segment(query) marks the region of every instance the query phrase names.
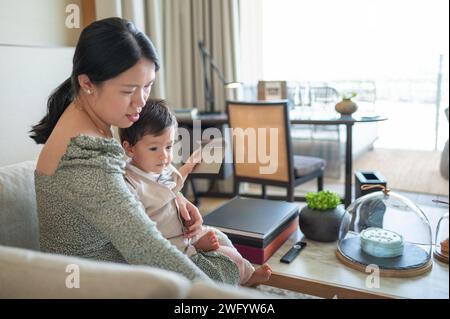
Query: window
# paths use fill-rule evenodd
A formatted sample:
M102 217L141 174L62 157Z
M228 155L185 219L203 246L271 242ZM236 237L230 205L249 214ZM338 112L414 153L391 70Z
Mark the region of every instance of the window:
M259 80L276 80L343 83L354 81L367 81L376 85L377 112L382 112L390 118L380 136L380 143L385 147L402 147L416 149L441 149L448 136L448 123L443 111L448 106L449 86L448 72L449 58L449 2L445 0L316 0L312 1L284 0L245 0L241 8L242 76L245 82L255 83ZM438 77L441 62L441 73L440 102L437 110ZM398 134L397 124L402 125L405 134ZM439 117L436 123L436 113ZM410 124L405 126L405 120Z

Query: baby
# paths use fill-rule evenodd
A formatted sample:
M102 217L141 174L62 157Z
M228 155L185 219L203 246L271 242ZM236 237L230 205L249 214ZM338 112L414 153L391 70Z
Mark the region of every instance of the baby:
M178 170L171 164L173 157L173 148L177 123L176 119L163 100L148 100L140 115L140 119L129 128L119 130L121 142L126 153L130 159L127 164L125 178L129 186L137 195L144 206L149 217L155 222L158 229L162 234L166 238L181 251L190 257L200 252L215 252L229 257L238 266L241 285L252 286L266 282L272 273L271 267L266 264L255 270L251 263L242 257L223 233L212 227L202 226L202 232L190 239L186 239L184 233L187 222L183 220L177 208L176 195L182 188L187 176L198 162L199 152L194 152L186 164Z

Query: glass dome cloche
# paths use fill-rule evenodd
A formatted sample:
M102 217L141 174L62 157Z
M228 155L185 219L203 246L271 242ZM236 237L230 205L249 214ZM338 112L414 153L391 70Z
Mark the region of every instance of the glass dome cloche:
M441 217L437 225L435 243L434 257L438 260L442 262L449 263L449 213L447 213Z
M338 246L336 253L338 259L347 266L366 273L367 266L378 266L380 276L397 277L410 277L422 274L430 270L432 266L432 261L431 257L433 244L432 231L427 217L419 207L408 199L386 188L382 185L366 185L364 186L381 188L383 190L370 193L355 200L347 209L340 226Z

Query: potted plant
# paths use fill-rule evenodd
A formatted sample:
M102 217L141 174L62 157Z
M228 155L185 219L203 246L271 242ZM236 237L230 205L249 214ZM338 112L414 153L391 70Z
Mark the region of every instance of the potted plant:
M357 94L356 92L351 92L353 93L347 93L342 95L342 101L336 104L335 106L335 110L339 113L345 115L349 115L355 112L358 108L357 104L350 99L354 98Z
M306 196L307 205L301 210L299 218L299 225L301 230L306 237L315 241L328 242L334 241L338 239L341 221L345 213L345 210L341 204L341 201L339 197L336 193L325 190L315 193L309 192Z

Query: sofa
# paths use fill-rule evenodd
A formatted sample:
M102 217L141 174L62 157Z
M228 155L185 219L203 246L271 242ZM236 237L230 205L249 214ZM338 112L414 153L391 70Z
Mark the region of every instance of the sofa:
M34 183L35 161L28 161L0 168L0 298L171 298L183 299L192 298L196 299L211 298L271 298L275 297L253 289L203 281L191 281L177 273L151 267L95 261L82 258L40 252L38 238L38 222L36 209Z

